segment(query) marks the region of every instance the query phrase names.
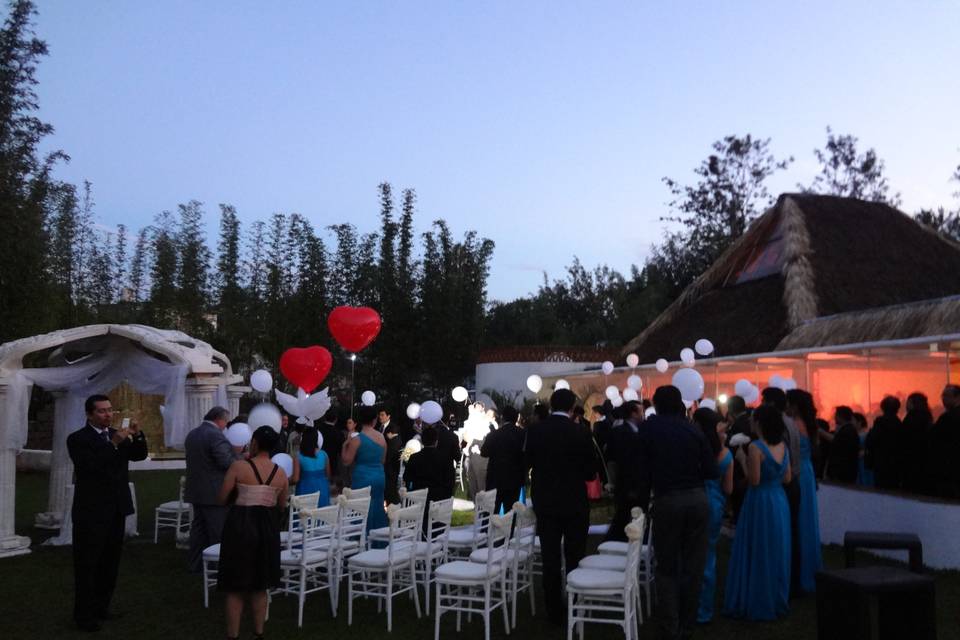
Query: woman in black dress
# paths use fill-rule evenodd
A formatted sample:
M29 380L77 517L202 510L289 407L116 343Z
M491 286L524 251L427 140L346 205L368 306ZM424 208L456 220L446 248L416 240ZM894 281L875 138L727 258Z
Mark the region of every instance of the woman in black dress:
M267 609L267 590L278 585L280 581L280 542L279 531L280 509L287 504L288 480L284 471L271 461L270 453L278 441L278 435L271 427L263 426L256 429L250 443L250 458L233 463L227 472L219 496L222 505L232 501L223 530L218 575L218 590L226 593L227 638L238 638L240 621L245 600L249 599L253 617L255 638L261 638Z

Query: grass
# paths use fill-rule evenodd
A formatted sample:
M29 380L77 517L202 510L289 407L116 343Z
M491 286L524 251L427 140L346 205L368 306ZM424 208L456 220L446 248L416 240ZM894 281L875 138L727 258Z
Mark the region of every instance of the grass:
M185 552L175 549L171 532L162 533L160 544L152 544L154 505L175 496L179 472L133 472L138 494L140 538L126 542L114 605L125 614L122 619L106 623L98 638L214 638L223 636L222 598L214 593L209 610L203 608L200 577L186 573ZM71 548L35 547L31 555L0 560L0 638L9 639L91 637L73 630L71 617L73 596ZM385 637L385 614L378 614L373 602L356 602L353 627L346 625L346 600L342 600L338 618L332 619L326 594L320 593L308 598L303 629L296 627L296 599L280 597L273 602L266 629L269 639L322 637L326 640ZM789 618L775 623L742 622L718 618L697 635L717 640L808 639L816 636L815 602L812 596L794 600ZM17 477L17 532L38 542L51 534L32 529L33 514L46 508L47 474L21 473ZM960 638L960 573L937 572L938 638ZM401 597L395 608L393 637L414 639L433 636L433 618L416 619L411 601ZM548 626L542 617L531 617L526 599L521 601L518 613L518 627L510 636L529 640L562 638L566 631ZM586 628L586 636L592 640L623 638L615 628L594 626ZM483 639L482 623L476 619L465 623L459 637L468 640ZM824 547L824 560L828 567L842 567L842 553L838 547ZM452 616L443 617L440 637L450 639L456 634ZM604 522L609 516L609 505L601 503L592 515L593 522ZM721 586L729 550L729 542L721 541ZM653 626L649 621L641 629L640 640L655 638ZM492 628L493 637L505 638L499 617ZM241 637L251 637L249 622L245 620ZM542 598L538 603L538 612L543 612ZM863 562L881 562L872 557Z

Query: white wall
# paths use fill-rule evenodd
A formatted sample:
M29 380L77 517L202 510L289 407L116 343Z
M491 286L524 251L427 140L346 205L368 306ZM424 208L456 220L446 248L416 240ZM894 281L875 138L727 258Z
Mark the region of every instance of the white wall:
M522 392L525 398L534 396L526 387L526 379L533 374L544 376L550 376L567 373L580 372L590 368L598 368L601 363L547 362L510 362L484 363L476 365L476 379L475 388L477 392L482 392L487 389L491 389L504 393Z
M845 531L868 531L917 534L922 541L924 565L939 569L960 569L960 504L929 502L868 490L861 490L823 483L818 492L821 540L826 544L842 544ZM890 552L878 551L873 553L907 561L907 552Z

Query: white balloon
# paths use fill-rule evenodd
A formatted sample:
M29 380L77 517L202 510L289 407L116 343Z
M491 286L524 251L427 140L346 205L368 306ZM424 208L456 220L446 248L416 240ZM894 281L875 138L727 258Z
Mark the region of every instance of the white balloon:
M693 405L693 401L685 400L683 400L683 403L687 410L688 409L689 410Z
M434 424L441 421L443 414L442 408L437 402L430 400L422 404L420 410L420 417L425 424Z
M268 393L273 386L272 376L266 369L260 369L252 373L250 377L250 383L254 390L263 393Z
M614 408L617 408L623 405L624 401L624 399L618 395L617 397L611 400L611 403Z
M699 339L695 344L696 353L702 356L707 356L714 352L714 346L710 340L704 339Z
M654 415L656 415L656 411L654 407L651 406L646 409L644 413L645 418L648 418Z
M604 375L608 375L612 373L614 369L614 364L610 361L604 361L601 366L601 369Z
M244 423L234 423L225 429L225 435L232 446L239 447L245 446L250 442L252 434L250 427Z
M615 398L620 397L620 392L617 386L613 385L610 385L606 388L605 393L606 397L610 400L613 401Z
M783 379L783 385L782 387L784 391L794 390L798 388L798 385L795 379L791 378Z
M640 390L642 387L642 380L640 376L634 374L628 377L627 382L628 388L635 390Z
M667 360L663 358L661 358L656 361L655 366L657 371L661 373L666 373L669 368L669 364Z
M751 387L747 394L748 395L743 396L745 403L749 405L753 404L759 400L760 396L760 391L757 386L751 385Z
M412 420L416 420L420 416L421 408L419 403L414 402L409 404L406 410L406 414L408 418Z
M713 399L709 398L705 398L699 402L699 408L706 408L711 410L716 411L717 407L716 403Z
M274 404L265 402L257 405L253 407L248 416L248 423L253 431L263 426L269 426L279 433L281 429L282 419L280 411Z
M775 374L769 377L769 386L776 388L782 388L783 379L779 374Z
M361 401L364 406L373 406L376 402L376 396L373 391L367 390L362 393L361 397Z
M624 401L639 401L639 396L636 390L632 388L627 388L623 390L622 397Z
M638 366L639 362L639 358L637 354L633 353L627 355L626 362L629 367L634 368Z
M564 379L558 379L554 384L554 389L556 390L561 389L565 389L569 390L570 388L569 383Z
M461 386L458 386L452 389L451 394L452 398L457 402L464 402L468 399L469 395L467 389Z
M278 465L286 473L288 477L292 475L293 471L293 461L290 455L283 453L277 453L271 459L271 461Z
M745 399L750 392L753 386L749 380L744 379L740 379L736 381L734 389L735 390L735 394Z
M683 399L690 402L698 400L703 396L704 388L704 381L701 375L694 369L688 368L684 368L679 370L673 375L672 384L680 390Z
M681 362L685 365L689 366L695 363L695 354L693 350L689 348L685 348L681 350L680 355Z
M535 394L539 393L542 388L543 382L541 377L537 374L533 374L528 377L526 381L527 388L533 393Z

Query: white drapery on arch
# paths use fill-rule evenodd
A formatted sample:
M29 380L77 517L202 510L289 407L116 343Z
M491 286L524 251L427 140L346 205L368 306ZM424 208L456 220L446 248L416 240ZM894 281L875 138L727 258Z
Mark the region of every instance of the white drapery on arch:
M49 390L65 390L67 394L63 401L68 403L67 413L78 429L85 423L84 400L91 395L108 392L124 381L140 393L164 396L163 424L165 446L170 447L181 446L187 433L185 386L189 365L168 363L153 356L128 341L114 343L105 351L94 353L72 364L57 367L24 369L17 371L8 385L5 417L6 429L4 442L0 442L0 447L19 451L27 444L28 414L31 387L35 384Z

